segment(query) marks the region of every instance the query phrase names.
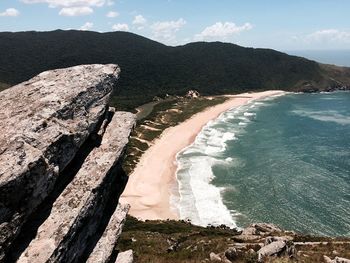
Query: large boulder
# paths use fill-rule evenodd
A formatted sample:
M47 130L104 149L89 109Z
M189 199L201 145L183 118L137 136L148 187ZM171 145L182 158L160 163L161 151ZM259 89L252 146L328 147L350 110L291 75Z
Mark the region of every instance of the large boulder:
M72 160L81 146L93 131L97 129L104 117L109 99L120 70L118 66L111 64L107 65L86 65L44 72L29 80L0 93L0 212L0 262L6 250L18 233L26 219L47 196L52 190L58 175Z
M284 241L275 241L261 248L258 252L258 260L259 262L263 262L263 260L265 257L272 256L276 256L280 254L286 247L286 242Z

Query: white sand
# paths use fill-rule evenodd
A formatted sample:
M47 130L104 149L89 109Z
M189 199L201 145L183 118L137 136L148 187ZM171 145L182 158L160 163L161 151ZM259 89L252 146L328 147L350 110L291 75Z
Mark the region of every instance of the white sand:
M170 206L170 197L172 193L172 189L177 185L176 180L176 154L192 143L205 124L216 118L222 113L232 108L246 104L250 101L276 95L281 95L285 92L273 90L274 91L268 91L256 93L247 93L231 96L230 99L223 103L209 108L195 115L177 126L166 129L162 134L146 152L142 156L133 173L130 175L128 183L120 201L131 205L130 214L133 216L143 220L150 219L178 219L178 216Z

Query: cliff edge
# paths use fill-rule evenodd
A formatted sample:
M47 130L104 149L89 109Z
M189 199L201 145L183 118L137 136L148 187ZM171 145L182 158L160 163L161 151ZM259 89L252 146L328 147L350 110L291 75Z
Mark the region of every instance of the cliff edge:
M44 72L33 78L0 93L0 221L0 263L4 260L13 261L17 260L23 251L23 244L32 244L31 240L38 240L47 247L36 252L42 255L45 250L47 256L37 258L35 262L46 262L52 260L70 262L77 261L89 244L82 239L96 235L111 193L122 192L123 180L119 180L120 185L118 190L111 188L117 177L123 176L123 172L117 169L135 121L133 114L126 112L117 112L108 106L109 99L116 84L120 71L119 66L112 64L103 65L95 64L54 70ZM122 207L124 218L129 207ZM48 232L43 240L42 227ZM82 229L86 230L83 238ZM39 221L42 226L35 225ZM118 196L113 197L118 201Z

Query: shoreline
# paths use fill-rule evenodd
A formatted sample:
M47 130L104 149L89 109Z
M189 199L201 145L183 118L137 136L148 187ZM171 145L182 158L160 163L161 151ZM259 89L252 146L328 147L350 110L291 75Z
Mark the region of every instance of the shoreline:
M275 90L261 92L232 95L226 95L230 98L223 103L208 108L194 115L190 118L176 126L166 129L159 138L155 140L154 144L143 154L139 162L130 176L124 191L120 199L120 203L126 203L131 204L130 215L142 220L153 220L180 219L175 207L171 207L171 198L178 183L176 176L177 167L176 160L177 154L193 143L197 135L208 122L219 117L220 114L232 108L247 104L251 101L273 96L285 94L285 91Z

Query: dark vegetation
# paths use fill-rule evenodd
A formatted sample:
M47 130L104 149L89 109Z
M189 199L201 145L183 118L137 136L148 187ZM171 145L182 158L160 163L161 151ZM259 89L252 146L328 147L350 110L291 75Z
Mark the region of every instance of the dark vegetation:
M130 109L152 100L154 96L175 95L183 95L190 89L196 89L203 95L215 95L265 89L306 90L324 89L331 86L344 84L330 79L338 78L338 73L313 61L267 49L244 48L233 44L217 42L210 43L198 42L176 47L170 47L131 33L121 32L99 33L95 32L71 31L58 30L49 32L22 32L14 33L6 32L0 33L0 82L13 85L26 80L45 70L67 67L81 64L98 63L118 63L122 69L119 85L112 102L120 109ZM342 74L341 82L350 80L349 73Z
M237 230L228 228L224 226L218 227L209 226L205 228L193 225L189 222L181 220L177 221L171 220L163 221L155 220L157 221L148 220L145 222L139 221L135 218L129 216L126 221L122 234L118 242L118 249L122 251L133 249L135 256L135 262L165 263L196 262L209 262L209 255L211 252L218 253L224 251L229 247L241 242L237 242L235 238L239 233ZM303 262L307 263L324 262L323 255L327 255L333 258L337 256L348 258L350 257L350 240L347 238L334 238L307 236L296 234L292 234L297 252L296 258L291 259L287 258L270 258L267 262L283 263L296 262ZM241 243L246 247L234 262L246 262L257 263L257 257L256 253L248 253L249 248L258 251L260 241ZM285 236L285 233L279 233L278 236ZM309 244L301 242L316 242Z

